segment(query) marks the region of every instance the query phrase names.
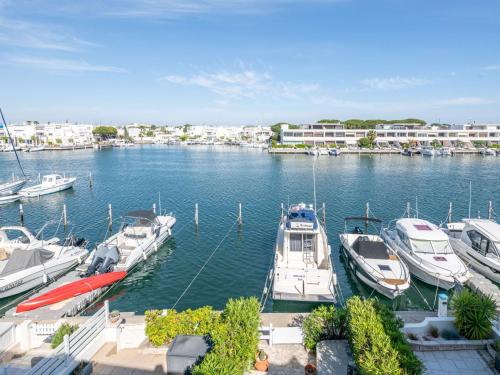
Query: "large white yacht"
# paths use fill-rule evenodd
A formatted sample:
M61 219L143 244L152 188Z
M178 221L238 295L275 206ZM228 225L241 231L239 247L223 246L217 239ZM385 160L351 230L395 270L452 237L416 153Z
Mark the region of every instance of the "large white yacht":
M396 221L395 228L386 228L382 230L381 235L388 245L395 249L400 257L405 261L408 266L410 271L415 277L428 284L436 286L447 290L453 287L457 284L463 284L469 279L470 275L467 268L460 258L455 254L451 245L447 234L442 230L433 224L425 220L413 218L403 218Z
M352 232L346 232L340 235L340 239L345 257L348 265L356 276L364 283L391 300L402 294L410 287L410 273L406 265L392 248L385 243L380 236L368 233L368 223L381 224L380 220L375 218L361 217L350 217L345 219L347 230L347 223L354 221L365 221L365 232L357 225Z
M500 225L492 220L484 219L465 219L461 222L447 224L450 236L450 242L455 252L472 268L496 283L500 283Z
M146 260L152 253L158 250L171 235L171 230L176 222L176 218L172 215L156 215L153 211L141 210L130 212L123 217L122 224L119 232L112 236L94 250L87 261L87 268L85 272L87 276L97 273L101 274L112 271L129 271L142 261Z
M59 276L65 273L78 264L84 261L88 254L84 240L77 240L70 238L61 245L56 237L46 241L39 240L23 227L0 227L0 298L8 297L22 293L52 281Z
M335 291L337 282L330 255L330 248L325 231L318 219L313 206L301 203L290 207L287 213L282 215L278 230L276 241L273 280L273 300L305 301L310 302L334 302L336 298Z

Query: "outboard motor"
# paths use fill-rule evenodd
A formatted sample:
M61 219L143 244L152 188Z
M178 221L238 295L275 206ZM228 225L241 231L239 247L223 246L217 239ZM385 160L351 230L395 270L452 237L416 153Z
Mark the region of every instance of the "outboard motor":
M86 276L90 276L94 274L99 266L104 260L105 259L109 249L106 245L102 244L99 244L97 248L92 261L87 270L86 275Z
M120 256L118 249L115 245L112 245L107 248L108 250L106 254L105 258L99 268L99 273L101 274L109 272L111 269L112 265L113 265L119 262Z
M363 233L362 229L358 226L356 226L353 231L353 234L363 234Z

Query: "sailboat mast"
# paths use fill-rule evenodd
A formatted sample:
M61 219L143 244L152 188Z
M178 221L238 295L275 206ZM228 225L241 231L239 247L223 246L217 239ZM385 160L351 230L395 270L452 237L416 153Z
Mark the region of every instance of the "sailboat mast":
M4 117L2 109L0 107L0 113L2 120L3 124L5 127L7 134L16 157L17 162L22 173L25 178L26 176L26 175L24 171L20 162L19 157L17 153L16 148L14 144L13 140L8 129L8 127Z

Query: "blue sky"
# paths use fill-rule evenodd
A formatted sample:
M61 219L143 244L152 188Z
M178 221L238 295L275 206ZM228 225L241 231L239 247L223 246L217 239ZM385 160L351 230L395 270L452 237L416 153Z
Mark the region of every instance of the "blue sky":
M88 0L79 2L48 0L0 0L0 103L9 121L87 121L106 123L151 122L159 124L182 124L187 123L223 125L268 124L280 121L298 122L315 121L322 118L386 118L419 117L431 122L500 122L500 2L496 0L467 1L463 0L186 0Z

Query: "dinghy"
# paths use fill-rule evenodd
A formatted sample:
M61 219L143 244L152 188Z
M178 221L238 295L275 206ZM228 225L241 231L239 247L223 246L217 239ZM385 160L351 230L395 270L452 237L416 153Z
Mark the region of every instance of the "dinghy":
M104 287L109 286L123 279L128 273L124 271L117 272L112 272L89 277L65 284L46 293L23 302L18 305L16 309L16 314L34 310L44 306L51 305L95 290Z

